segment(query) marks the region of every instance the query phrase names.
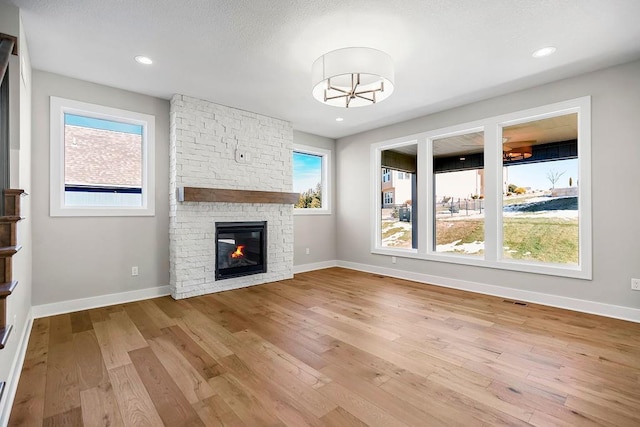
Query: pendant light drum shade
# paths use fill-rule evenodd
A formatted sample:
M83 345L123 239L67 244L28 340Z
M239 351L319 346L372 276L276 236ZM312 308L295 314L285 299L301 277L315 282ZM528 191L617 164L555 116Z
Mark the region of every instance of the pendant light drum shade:
M370 105L381 101L390 96L394 88L394 72L393 61L389 55L377 49L360 47L351 47L332 51L320 57L313 63L312 72L313 95L316 100L329 105L349 108Z

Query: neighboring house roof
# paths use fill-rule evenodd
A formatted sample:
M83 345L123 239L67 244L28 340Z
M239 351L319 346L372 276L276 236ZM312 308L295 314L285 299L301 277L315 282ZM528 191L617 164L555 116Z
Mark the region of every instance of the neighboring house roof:
M142 165L142 139L141 135L69 125L65 125L65 185L125 186L130 187L141 187Z

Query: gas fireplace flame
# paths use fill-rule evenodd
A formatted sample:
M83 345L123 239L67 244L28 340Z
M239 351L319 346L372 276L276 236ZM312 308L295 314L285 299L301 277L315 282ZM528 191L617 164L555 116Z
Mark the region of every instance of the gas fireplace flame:
M237 247L236 245L236 250L231 254L231 258L233 258L235 259L244 257L244 255L243 251L245 247L245 245L238 245Z

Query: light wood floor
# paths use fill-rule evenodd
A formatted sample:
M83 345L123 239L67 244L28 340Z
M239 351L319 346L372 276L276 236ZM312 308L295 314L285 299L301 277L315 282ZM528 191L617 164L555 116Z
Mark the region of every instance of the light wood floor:
M337 268L295 275L291 280L178 301L167 297L35 320L9 425L164 426L230 425L239 426L314 425L355 426L509 425L640 426L640 325L632 323L534 305L520 306L495 298Z

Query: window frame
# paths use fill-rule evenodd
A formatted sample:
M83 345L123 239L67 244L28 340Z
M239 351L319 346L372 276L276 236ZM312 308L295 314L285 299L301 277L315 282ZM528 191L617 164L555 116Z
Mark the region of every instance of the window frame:
M321 178L322 196L321 200L322 206L321 208L298 208L294 207L294 215L330 215L332 212L331 199L332 201L330 166L331 168L331 150L318 147L304 145L298 144L294 144L292 152L292 159L294 153L306 154L321 157ZM292 182L294 171L292 170ZM292 168L293 170L293 159L292 161Z
M589 280L592 280L592 219L591 196L591 96L578 98L424 132L377 143L371 145L371 191L372 224L371 253L376 254L499 269ZM578 196L579 222L579 261L578 266L507 259L502 257L503 224L502 205L502 128L510 125L557 116L578 112L578 166L580 183ZM433 140L479 130L483 131L485 140L484 162L485 178L485 253L481 259L463 255L435 252L433 228L435 224L433 192ZM379 200L381 185L379 174L382 151L411 143L417 143L418 158L417 183L422 190L418 193L418 204L425 208L418 210L417 223L426 225L420 227L417 249L389 248L381 246Z
M50 216L55 217L126 216L155 216L155 117L147 114L57 97L50 96ZM66 206L65 201L65 157L64 135L65 129L64 119L65 113L73 114L93 118L114 121L142 126L142 149L141 166L142 200L140 206Z

